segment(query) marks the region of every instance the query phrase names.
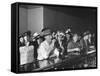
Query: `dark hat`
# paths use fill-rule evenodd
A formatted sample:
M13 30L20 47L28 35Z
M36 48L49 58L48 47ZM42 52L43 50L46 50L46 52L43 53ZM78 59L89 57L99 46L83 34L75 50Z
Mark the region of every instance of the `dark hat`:
M83 36L89 35L90 33L91 32L88 31L84 32Z
M24 35L23 34L19 34L19 38L24 37Z
M42 29L41 34L41 36L45 36L50 35L52 34L51 29L47 28L43 28L45 29Z

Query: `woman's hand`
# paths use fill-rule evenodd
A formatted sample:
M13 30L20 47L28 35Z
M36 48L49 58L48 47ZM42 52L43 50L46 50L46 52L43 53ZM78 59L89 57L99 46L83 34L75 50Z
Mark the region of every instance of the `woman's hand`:
M80 48L74 48L75 51L80 51Z

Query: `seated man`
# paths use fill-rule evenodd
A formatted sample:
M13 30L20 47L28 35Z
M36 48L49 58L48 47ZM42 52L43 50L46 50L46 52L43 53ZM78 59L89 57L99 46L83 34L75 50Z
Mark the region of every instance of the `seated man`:
M53 52L55 48L54 47L55 40L52 40L52 37L51 30L47 28L44 28L42 31L42 36L44 36L45 40L41 43L38 49L38 55L37 60L39 60L39 65L40 69L42 67L48 66L49 64L48 60L47 60L52 52Z
M67 50L68 53L71 54L79 55L80 49L80 45L78 41L78 35L76 34L74 34L71 41L68 43Z

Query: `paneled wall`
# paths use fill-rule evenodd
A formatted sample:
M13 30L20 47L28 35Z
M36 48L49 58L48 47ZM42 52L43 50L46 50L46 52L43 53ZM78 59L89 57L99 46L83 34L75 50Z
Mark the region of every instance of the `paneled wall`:
M29 30L33 33L36 32L40 32L43 27L43 7L37 7L35 6L31 8L26 7L28 8L24 7L20 7L19 10L19 32L22 33L23 33Z
M39 7L41 8L36 8L28 9L28 30L30 30L34 33L35 32L40 32L43 27L43 7Z
M28 15L27 10L28 9L21 7L19 9L19 33L22 33L27 31L28 30L28 26L26 25L28 24L27 17L27 13Z

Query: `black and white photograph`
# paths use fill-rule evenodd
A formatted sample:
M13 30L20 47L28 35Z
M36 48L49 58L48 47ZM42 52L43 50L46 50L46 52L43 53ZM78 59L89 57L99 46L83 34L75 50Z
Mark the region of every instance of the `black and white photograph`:
M50 4L45 4L17 2L18 3L15 3L11 4L11 49L11 71L17 73L43 72L58 71L78 70L91 69L97 69L98 65L97 67L97 7L83 6L64 5Z

